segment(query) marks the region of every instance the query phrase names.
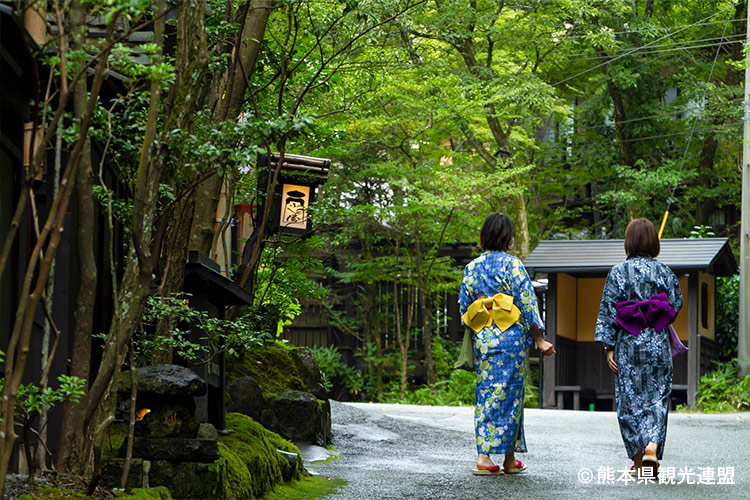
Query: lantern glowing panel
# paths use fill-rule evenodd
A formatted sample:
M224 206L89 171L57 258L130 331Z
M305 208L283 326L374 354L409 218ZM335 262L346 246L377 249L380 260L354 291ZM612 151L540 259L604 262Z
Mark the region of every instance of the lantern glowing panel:
M310 201L310 186L288 184L284 183L282 188L281 213L280 226L290 228L307 229L307 211Z

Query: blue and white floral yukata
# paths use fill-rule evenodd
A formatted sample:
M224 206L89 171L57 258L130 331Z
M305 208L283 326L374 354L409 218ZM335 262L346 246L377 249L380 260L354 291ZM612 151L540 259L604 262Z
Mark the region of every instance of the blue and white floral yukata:
M532 344L531 327L535 323L543 330L543 325L539 315L536 297L531 281L520 259L501 251L485 251L466 266L459 296L460 311L462 315L475 300L485 297L489 298L501 293L512 296L514 305L522 312L519 321L503 332L493 323L474 334L474 354L477 379L475 392L476 402L474 420L478 454L503 454L527 451L523 428L523 415L525 380L524 368L527 348Z
M666 327L658 331L651 327L644 328L637 336L625 330L617 321L617 303L624 301L644 301L660 293L665 293L672 308L678 313L681 308L683 299L677 278L669 267L647 255L637 255L612 268L607 277L596 325L595 340L614 349L618 372L614 375L618 422L627 453L631 459L650 442L658 443L657 458L662 460L667 428L667 421L672 382L673 368L669 332Z

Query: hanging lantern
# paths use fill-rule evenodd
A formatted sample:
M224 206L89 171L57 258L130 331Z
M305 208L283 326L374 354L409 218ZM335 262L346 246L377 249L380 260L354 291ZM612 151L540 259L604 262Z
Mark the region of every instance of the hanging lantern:
M295 235L304 235L312 232L312 221L308 215L308 209L315 198L317 187L326 181L330 165L330 159L317 158L298 155L284 154L279 175L279 180L272 200L273 206L270 219L269 234L277 233ZM268 172L276 168L280 157L279 153L272 153L269 160L268 155L259 155L257 166L266 170L259 176L258 185L259 190L264 190L267 184Z

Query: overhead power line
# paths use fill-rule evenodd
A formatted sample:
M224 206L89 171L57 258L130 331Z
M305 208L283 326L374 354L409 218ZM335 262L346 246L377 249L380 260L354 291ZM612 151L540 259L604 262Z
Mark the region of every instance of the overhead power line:
M585 70L574 75L566 78L552 85L553 87L560 85L594 70L606 65L619 59L638 52L654 45L657 43L678 33L695 26L699 23L710 19L730 10L732 8L728 8L711 15L703 19L697 23L693 23L675 31L668 33L662 37L646 44L640 47L637 47L602 63Z

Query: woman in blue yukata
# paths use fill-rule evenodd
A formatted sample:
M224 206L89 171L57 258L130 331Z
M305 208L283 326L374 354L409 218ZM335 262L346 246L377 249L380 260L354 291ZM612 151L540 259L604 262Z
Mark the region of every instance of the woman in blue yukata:
M520 259L506 253L512 246L514 235L514 224L505 214L493 213L486 218L480 233L480 247L483 253L466 266L459 296L460 311L465 324L474 330L474 356L477 379L475 392L476 400L474 419L478 457L473 474L480 475L514 474L526 470L526 465L516 459L514 452L527 452L523 428L523 417L526 351L534 340L544 356L556 353L553 345L544 339L542 333L543 328L532 283ZM503 468L491 461L490 454L504 454Z
M657 475L665 443L673 369L669 327L682 307L682 296L677 278L669 267L655 259L660 250L659 237L653 224L648 219L634 219L626 228L624 244L627 260L611 269L606 281L596 325L595 341L603 343L609 368L614 372L618 422L628 457L634 461L631 471L646 476Z

